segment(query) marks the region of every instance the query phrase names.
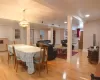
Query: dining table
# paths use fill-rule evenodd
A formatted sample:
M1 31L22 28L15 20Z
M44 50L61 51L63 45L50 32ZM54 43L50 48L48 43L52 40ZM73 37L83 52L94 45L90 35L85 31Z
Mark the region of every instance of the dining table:
M13 54L13 49L12 48L14 45L16 56L19 58L21 58L19 59L26 63L28 74L31 74L35 72L34 65L34 61L33 57L36 55L38 55L39 57L40 53L40 48L35 46L33 46L22 44L11 44L13 45L8 45L8 52L9 50L10 54Z

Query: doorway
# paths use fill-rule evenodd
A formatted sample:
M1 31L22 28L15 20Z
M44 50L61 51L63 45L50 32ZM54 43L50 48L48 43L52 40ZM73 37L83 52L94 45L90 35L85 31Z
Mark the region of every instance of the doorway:
M79 50L80 48L82 51L83 47L83 31L81 31L80 34L79 46Z
M56 32L57 31L53 30L53 45L55 45L55 38Z

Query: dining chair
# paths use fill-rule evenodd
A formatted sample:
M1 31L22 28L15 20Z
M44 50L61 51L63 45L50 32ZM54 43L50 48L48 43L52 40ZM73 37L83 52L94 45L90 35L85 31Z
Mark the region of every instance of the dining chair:
M97 77L93 75L95 74L91 74L91 80L100 80L100 77Z
M41 67L45 67L44 68L46 67L47 71L48 74L48 67L47 63L48 53L47 54L48 50L48 47L46 46L42 46L41 44L40 56L36 57L34 57L34 60L35 66L37 66L39 71L39 75L40 77L40 73ZM35 68L36 68L36 67L35 67Z
M33 44L31 41L30 43L31 47Z
M40 42L39 43L39 47L42 48L44 44Z
M48 74L48 63L47 65L48 59L48 48L45 44L43 47L43 50L44 48L43 55L42 62L44 66L45 68L46 66L47 72Z
M13 41L13 44L16 44L16 41Z
M20 60L20 58L16 56L16 54L14 46L11 48L13 48L14 60L15 63L14 66L16 69L16 73L18 70L18 64L24 61Z
M8 55L8 63L9 65L9 60L10 60L12 56L14 60L14 54L8 51L8 44L6 44L6 48Z

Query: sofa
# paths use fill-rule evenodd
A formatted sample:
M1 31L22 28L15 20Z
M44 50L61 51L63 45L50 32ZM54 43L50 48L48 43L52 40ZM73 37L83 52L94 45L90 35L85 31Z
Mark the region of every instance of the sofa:
M61 40L61 43L63 47L67 47L67 40ZM72 45L72 50L74 50L74 45Z
M67 47L67 40L61 40L61 43L63 47Z
M41 41L37 41L36 46L39 47L39 43L48 44L52 42L49 40L39 40Z
M57 51L53 49L53 45L48 43L52 42L49 40L40 40L42 41L37 41L37 42L36 46L39 47L39 43L43 43L44 45L48 46L48 61L53 60L55 59L57 55Z
M53 49L53 45L49 44L47 45L48 47L48 60L51 61L49 60L54 60L57 56L57 51Z

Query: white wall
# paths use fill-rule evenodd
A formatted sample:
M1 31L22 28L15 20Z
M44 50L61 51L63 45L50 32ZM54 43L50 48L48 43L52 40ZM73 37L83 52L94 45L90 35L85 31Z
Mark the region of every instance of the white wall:
M0 26L0 38L6 38L7 37L8 39L9 35L8 33L9 31L10 30L9 27L4 26ZM6 29L6 30L5 31L5 29Z
M64 29L60 29L60 39L63 40L64 40Z
M55 32L56 30L55 34L56 32L55 37L55 41L56 39L55 44L61 44L61 38L60 33L61 35L60 30L61 29L56 29Z
M51 40L51 32L52 31L48 30L48 40Z
M74 45L74 49L77 50L78 50L78 41L77 34L77 30L72 30L72 44Z
M24 38L23 40L23 36L26 37L24 33L24 35L22 35L22 28L16 25L3 25L1 26L0 27L0 38L8 38L8 39L10 43L14 41L14 40L18 42L18 43L22 43L23 42L24 44L25 40ZM15 39L15 29L20 29L20 32L21 36L20 34L20 39Z
M44 30L44 40L48 40L48 30Z
M40 30L36 29L34 29L34 44L36 44L39 39L40 41Z
M38 43L36 42L40 40L40 29L34 29L34 44ZM44 32L44 40L48 40L48 30L42 29Z
M34 29L31 29L30 32L30 40L33 45L34 42Z
M99 40L100 36L100 21L90 21L92 22L85 23L84 26L83 39L83 50L86 51L88 47L93 45L93 34L96 34L96 44L97 46L99 42L100 44L100 38Z
M55 37L55 44L61 44L61 40L65 39L64 38L64 29L55 29L55 34L56 32ZM48 40L51 40L51 30L48 30Z

